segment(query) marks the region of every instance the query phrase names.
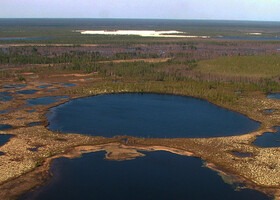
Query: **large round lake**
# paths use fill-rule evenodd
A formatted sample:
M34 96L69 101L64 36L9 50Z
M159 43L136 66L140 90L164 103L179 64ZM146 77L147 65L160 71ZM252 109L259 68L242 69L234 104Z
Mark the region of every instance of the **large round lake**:
M257 129L260 125L258 122L251 120L245 116L214 105L206 101L194 98L172 95L146 94L133 93L127 93L123 94L115 94L94 96L83 98L75 99L52 109L47 115L50 124L48 128L54 131L58 130L64 133L78 133L99 136L111 137L117 135L127 135L131 136L160 138L191 137L207 137L228 136L244 134Z

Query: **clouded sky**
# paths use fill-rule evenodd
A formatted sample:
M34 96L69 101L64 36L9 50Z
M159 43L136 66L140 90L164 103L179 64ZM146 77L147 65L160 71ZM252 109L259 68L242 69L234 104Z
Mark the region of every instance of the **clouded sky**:
M280 21L280 0L0 0L0 18L19 18L23 17L30 18L91 18L137 18L188 19L221 19L244 20L263 20Z

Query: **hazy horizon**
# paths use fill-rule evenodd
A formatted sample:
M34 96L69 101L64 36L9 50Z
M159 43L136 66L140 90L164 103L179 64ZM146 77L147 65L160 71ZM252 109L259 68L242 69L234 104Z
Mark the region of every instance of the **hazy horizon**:
M7 19L23 19L21 20L28 19L36 19L40 20L45 19L51 19L49 20L56 19L66 19L64 20L71 19L81 19L87 20L85 19L100 20L160 20L166 20L183 21L213 21L211 22L220 21L224 21L243 22L271 22L280 23L280 20L243 20L225 19L184 19L166 18L97 18L91 17L93 18L79 17L24 17L26 18L20 17L0 17L0 20Z
M207 0L198 0L194 1L188 0L176 0L172 1L166 0L155 1L141 0L143 1L123 0L116 1L110 0L85 0L81 1L71 0L62 0L58 1L46 0L33 1L29 0L4 0L1 2L0 13L0 18L79 18L83 19L87 18L98 19L163 19L186 20L223 20L246 21L280 21L280 1L276 0L233 0L229 1L219 0L213 0L210 2Z

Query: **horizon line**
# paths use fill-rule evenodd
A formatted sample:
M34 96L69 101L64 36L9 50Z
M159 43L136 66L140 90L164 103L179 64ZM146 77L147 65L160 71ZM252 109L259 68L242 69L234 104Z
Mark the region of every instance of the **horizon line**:
M203 18L201 19L195 18L191 19L177 18L107 18L89 17L90 18L84 17L44 17L0 17L0 21L2 19L98 19L102 20L106 19L111 20L170 20L193 21L230 21L249 22L280 22L280 20L256 20L248 19L244 20L238 19L207 19Z

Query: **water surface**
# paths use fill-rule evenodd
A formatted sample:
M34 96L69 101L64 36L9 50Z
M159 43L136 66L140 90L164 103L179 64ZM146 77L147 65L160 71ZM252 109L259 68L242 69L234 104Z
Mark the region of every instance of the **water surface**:
M215 39L220 39L235 40L280 40L280 37L212 37Z
M43 122L32 122L26 125L30 127L32 126L35 126L43 124Z
M18 91L15 93L20 94L33 94L37 92L39 90L20 90L22 91Z
M66 87L70 87L77 86L77 84L71 83L57 83L57 85L62 85Z
M37 87L40 88L42 88L40 89L46 88L54 86L50 84L46 85L41 85Z
M2 146L9 141L10 138L14 136L12 135L0 134L0 146Z
M42 97L31 99L26 100L26 101L29 106L38 105L47 105L61 101L70 98L67 96L55 96L53 97Z
M280 93L271 93L267 95L267 98L276 99L280 99Z
M5 85L4 88L7 89L18 88L22 88L27 87L27 84L19 84L15 85Z
M162 138L167 137L171 138L178 137L206 137L227 136L244 134L257 129L259 127L259 123L251 120L240 114L219 107L205 101L194 98L171 95L145 94L130 93L122 94L102 95L83 98L75 99L57 107L51 109L47 116L50 123L49 128L54 131L58 130L64 133L78 133L99 136L111 137L117 135L127 135L141 137L147 137Z
M22 199L59 200L63 199L72 200L80 199L87 200L95 199L110 200L168 200L172 199L181 200L237 200L246 200L250 199L259 200L268 200L269 198L259 192L247 189L236 192L233 186L223 182L221 177L215 172L205 167L201 167L202 163L199 158L181 156L165 152L157 152L145 152L146 156L134 160L117 162L104 160L104 152L99 152L82 155L82 158L73 159L61 158L53 161L51 170L53 176L49 184L35 192L25 195Z
M12 126L7 124L0 124L0 131L6 130L12 128Z
M0 38L0 41L17 41L28 40L32 40L30 41L35 40L44 40L55 39L52 37L30 37L32 38L28 37L30 38Z
M257 146L264 147L262 148L271 147L280 147L280 127L273 127L275 128L279 131L277 133L273 133L269 132L265 133L261 136L257 137L257 138L254 142L253 144Z
M0 92L0 101L4 102L11 101L13 100L13 96L10 95L13 93L7 92Z

